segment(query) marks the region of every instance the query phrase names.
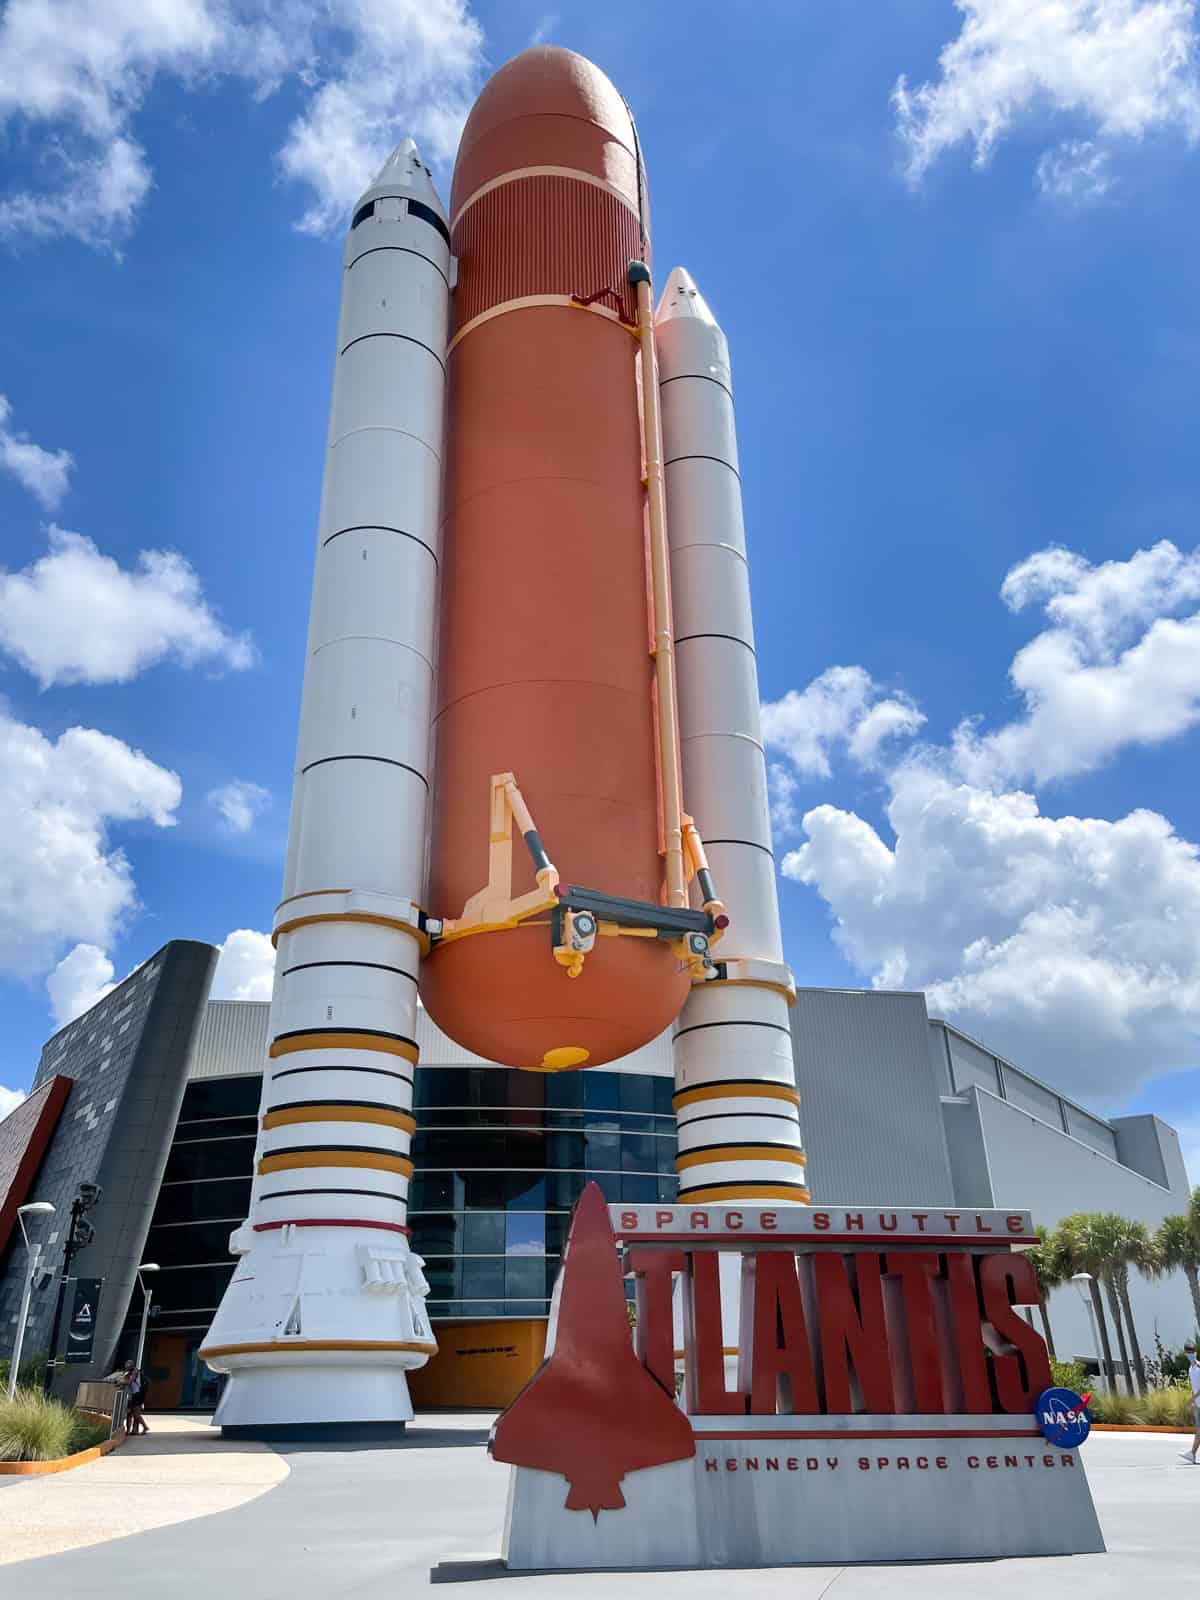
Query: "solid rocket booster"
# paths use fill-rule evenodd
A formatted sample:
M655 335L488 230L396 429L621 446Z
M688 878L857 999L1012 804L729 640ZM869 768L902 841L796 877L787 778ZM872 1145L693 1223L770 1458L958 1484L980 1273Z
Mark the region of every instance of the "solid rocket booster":
M500 69L484 88L467 121L453 177L451 230L457 269L450 356L442 621L435 728L437 752L429 903L436 916L453 916L489 878L491 775L512 772L546 850L569 882L633 902L660 903L663 871L655 718L676 716L674 705L656 706L647 606L646 499L630 262L647 256L645 183L631 115L613 85L590 63L569 51L530 49ZM422 998L448 1035L484 1057L532 1069L598 1065L636 1049L668 1027L684 1002L690 982L670 941L625 935L598 938L576 983L554 961L544 913L520 925L440 942L422 970ZM513 858L512 894L534 893L534 865L519 847Z
M684 793L704 832L705 845L731 921L719 947L718 979L693 987L676 1029L674 1045L680 1198L697 1202L759 1197L808 1202L788 1015L796 991L783 957L765 771L728 344L724 334L688 274L678 267L670 274L655 320L663 419Z
M277 959L250 1216L230 1240L237 1267L200 1355L230 1377L214 1420L232 1430L282 1424L403 1421L412 1416L404 1374L436 1350L423 1304L427 1286L405 1229L409 1177L418 969L425 942L419 914L427 817L450 257L446 218L411 139L400 146L356 206L345 248L341 308L284 889L274 924Z

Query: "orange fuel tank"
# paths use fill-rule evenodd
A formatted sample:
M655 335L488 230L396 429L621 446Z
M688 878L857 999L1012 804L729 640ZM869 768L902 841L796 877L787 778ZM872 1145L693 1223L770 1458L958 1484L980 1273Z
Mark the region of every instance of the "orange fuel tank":
M629 262L646 256L644 187L635 130L620 94L594 65L566 50L538 47L510 61L485 86L466 124L452 184L452 247L459 264L448 372L447 456L429 911L450 918L487 882L492 774L512 772L563 882L641 901L660 902L663 884L650 630L635 300L627 281ZM649 1041L679 1014L690 984L668 940L601 936L576 979L554 960L547 916L534 923L438 943L422 966L421 991L430 1015L454 1040L486 1058L525 1068L601 1065ZM534 872L517 836L513 856L513 894L534 889Z

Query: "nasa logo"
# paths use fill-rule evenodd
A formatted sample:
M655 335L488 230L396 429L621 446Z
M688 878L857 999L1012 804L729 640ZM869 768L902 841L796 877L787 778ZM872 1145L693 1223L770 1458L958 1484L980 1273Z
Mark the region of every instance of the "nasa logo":
M1090 1433L1091 1423L1086 1407L1088 1396L1082 1397L1065 1388L1049 1388L1040 1395L1035 1407L1035 1416L1042 1434L1047 1441L1060 1448L1076 1448L1084 1442Z

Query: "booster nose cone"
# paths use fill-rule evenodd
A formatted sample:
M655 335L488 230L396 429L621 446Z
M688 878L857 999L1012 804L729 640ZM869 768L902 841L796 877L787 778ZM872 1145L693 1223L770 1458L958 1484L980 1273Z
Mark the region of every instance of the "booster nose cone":
M677 266L671 271L655 314L656 327L665 322L680 318L688 318L718 327L716 318L687 270Z
M430 171L421 158L415 140L406 136L395 148L384 163L371 185L364 191L356 205L356 213L364 203L386 196L400 196L423 203L432 209L443 222L449 220L434 185Z
M684 375L709 376L728 389L731 384L730 361L726 337L710 307L686 269L676 266L669 275L655 315L655 331L660 367L660 382Z

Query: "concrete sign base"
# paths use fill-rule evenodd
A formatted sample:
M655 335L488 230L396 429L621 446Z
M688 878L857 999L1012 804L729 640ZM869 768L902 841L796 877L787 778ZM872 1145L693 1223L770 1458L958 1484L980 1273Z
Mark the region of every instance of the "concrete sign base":
M694 1418L696 1457L630 1474L622 1482L626 1507L592 1516L565 1509L561 1476L520 1467L512 1470L502 1556L510 1570L684 1567L707 1568L973 1559L1100 1552L1105 1549L1079 1452L1053 1449L1030 1427L1016 1430L997 1417L939 1417L814 1417L820 1428L728 1429L729 1419Z

